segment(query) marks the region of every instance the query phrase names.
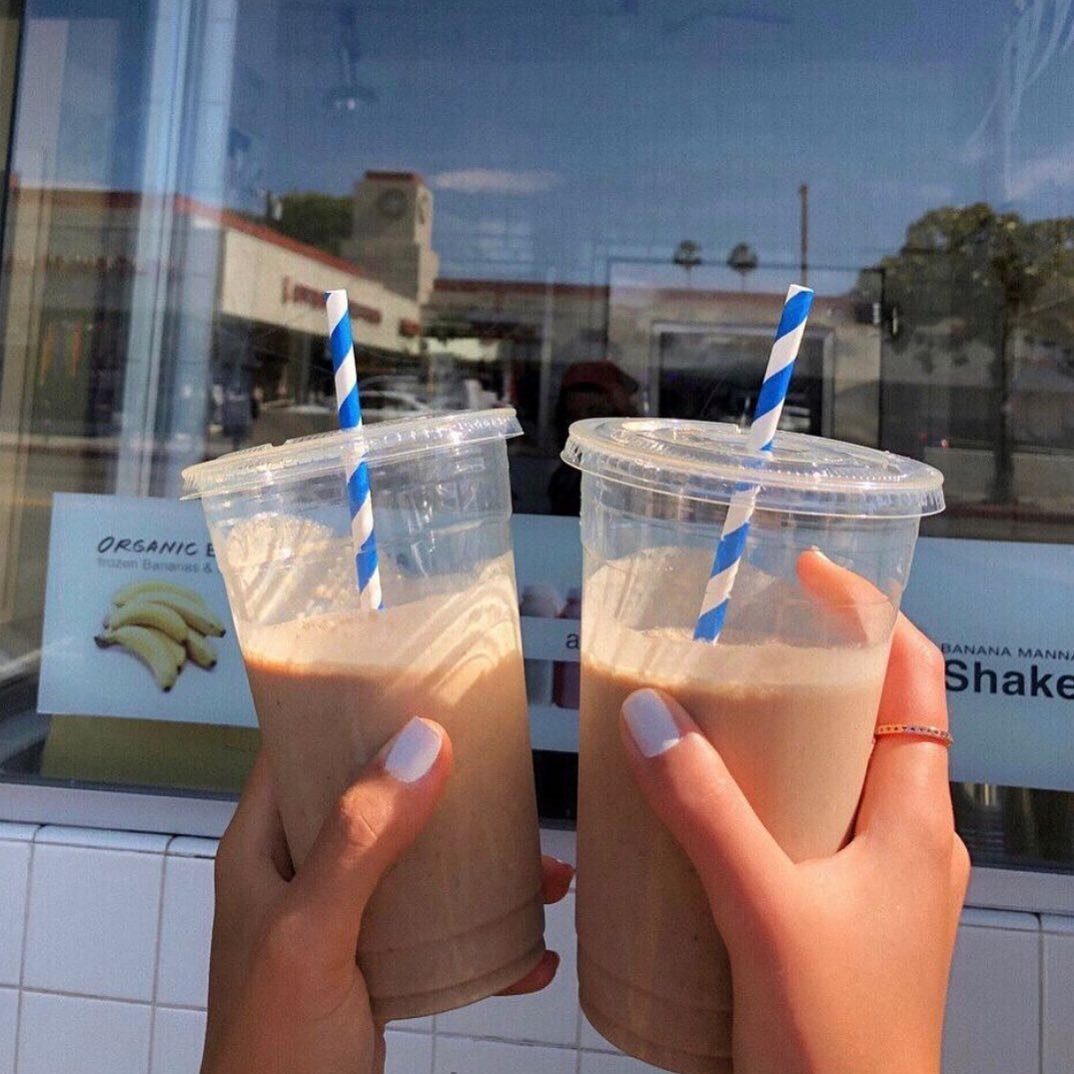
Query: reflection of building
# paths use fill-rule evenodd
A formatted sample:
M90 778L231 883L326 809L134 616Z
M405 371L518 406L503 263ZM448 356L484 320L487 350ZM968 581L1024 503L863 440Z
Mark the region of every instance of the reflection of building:
M13 200L19 226L26 234L47 236L40 248L17 244L6 268L14 278L35 280L33 302L23 311L36 320L31 333L23 323L8 325L6 354L18 353L12 335L16 330L25 341L29 377L22 416L35 433L108 436L119 432L132 320L145 312L132 309L132 288L137 277L160 273L175 275L175 265L139 261L136 240L143 200L133 193L72 190L16 190ZM418 355L421 311L414 290L408 295L392 289L353 263L291 239L241 215L177 197L171 206L177 225L192 235L213 233L220 264L207 266L216 279L214 308L203 313L215 318L210 381L225 386L237 376L246 377L268 400L291 399L303 403L327 390L323 301L324 289L342 287L348 289L361 361L369 371L390 368ZM210 396L212 385L179 382L178 394Z
M122 467L125 454L154 434L177 449L152 463L158 472L237 444L285 438L332 427L332 382L324 337L323 290L343 286L350 294L361 377L381 375L388 405L444 405L449 395L436 387L451 381L451 406L495 396L515 403L530 438L520 451L542 472L524 483L522 506L542 510L545 480L560 445L555 413L565 372L580 363L609 359L638 384L639 412L711 420L747 420L764 365L779 295L638 283L608 287L511 281L436 279L437 257L431 246L433 198L418 175L408 172L370 172L353 188L352 231L340 258L281 234L255 219L177 196L167 204L174 230L183 235L183 260L158 264L137 244L147 200L126 192L16 189L8 323L5 327L6 379L18 372L11 356L26 353L23 388L3 398L20 400L21 411L2 419L31 435L90 437ZM958 324L913 329L895 347L886 343L868 305L847 296L821 296L814 305L785 413L785 426L930 458L953 473L953 494L978 499L987 492L995 395L988 354L974 341L953 342ZM1067 437L1066 371L1016 340L1011 413L1016 442L1027 447L1062 444ZM153 274L177 281L198 258L203 243L212 307L144 311L137 304L138 281ZM180 354L182 319L196 315L211 322L208 356ZM156 374L132 348L140 338L156 339ZM139 375L154 392L140 399L128 383ZM1024 487L1026 461L1015 458L1016 484ZM139 424L130 400L146 407Z
M440 262L432 246L432 195L418 174L410 172L385 172L371 171L354 185L352 237L342 243L342 254L362 266L367 273L398 293L414 297L423 304L429 300Z
M763 370L780 296L722 291L632 286L614 288L567 285L441 279L425 314L425 333L435 338L481 337L502 339L514 362L516 377L526 377L527 389L519 399L520 409L539 427L538 412L547 412L565 370L572 364L607 357L640 383L646 411L717 420L738 419ZM796 379L803 392L811 430L870 444L878 441L880 357L880 334L858 304L848 298L824 297L816 302ZM695 392L716 393L705 407Z
M448 341L474 337L501 340L500 352L511 371L511 397L530 436L528 458L517 460L515 479L519 510L547 510L546 491L560 445L554 418L564 376L570 367L607 357L640 386L637 404L642 413L740 422L749 416L764 368L782 296L711 290L636 286L608 288L571 285L440 279L425 313L425 334ZM785 415L795 429L876 445L879 441L881 331L872 324L871 310L845 297L820 297L815 304Z

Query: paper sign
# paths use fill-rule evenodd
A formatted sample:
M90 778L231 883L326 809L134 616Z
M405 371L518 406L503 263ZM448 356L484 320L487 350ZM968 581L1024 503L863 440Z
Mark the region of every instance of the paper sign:
M199 503L154 499L57 493L53 500L38 705L43 713L114 716L244 726L256 726L251 697L228 608L227 599Z
M955 741L951 754L953 780L1074 791L1074 546L923 537L918 543L910 582L902 608L945 652L948 702ZM577 658L578 624L572 620L527 617L523 600L523 624L534 745L546 749L577 750L577 714L557 703L557 669L562 700L563 665ZM519 515L515 520L516 564L520 593L547 586L555 600L564 602L570 590L581 585L581 551L577 519Z
M255 726L253 707L221 579L199 505L159 499L60 494L54 497L38 708L45 713L122 716L188 722ZM952 728L956 741L951 754L953 779L1060 790L1074 789L1074 546L926 538L920 540L903 610L944 650ZM577 519L521 515L512 521L534 747L576 752L580 640L581 550ZM159 660L160 639L138 635L135 646L147 641L154 647L141 653L107 637L118 596L138 585L143 603L171 605L176 615L204 613L206 630L218 621L225 635L205 639L215 652L215 665L205 669L187 655L171 686ZM153 632L177 622L165 613L163 620L131 624ZM189 591L165 593L159 583Z
M1074 790L1074 546L927 538L920 540L902 608L944 650L948 701L955 743L951 751L952 779L1055 790Z

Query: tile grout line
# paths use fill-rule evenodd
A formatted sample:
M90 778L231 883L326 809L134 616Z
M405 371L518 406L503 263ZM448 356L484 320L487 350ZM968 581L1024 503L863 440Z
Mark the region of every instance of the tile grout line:
M582 1062L583 1055L581 1047L582 1021L582 1014L580 1002L576 1010L575 1043L576 1053L575 1074L581 1074Z
M511 1045L525 1048L532 1047L538 1047L564 1051L577 1051L587 1054L594 1054L613 1055L617 1053L608 1049L595 1048L573 1043L565 1043L526 1038L498 1036L489 1034L481 1034L445 1031L438 1031L435 1035L454 1040L459 1039ZM412 1030L406 1031L416 1035L421 1035L421 1031Z
M18 991L16 1002L15 1041L13 1061L15 1071L19 1071L19 1058L21 1039L21 1020L23 1012L24 985L27 961L33 873L36 849L36 838L40 825L34 831L30 840L25 889L25 906L23 918L23 931L21 941L20 961Z
M111 996L104 996L94 993L67 991L69 990L27 987L21 990L27 994L34 996L53 996L68 999L74 999L89 1000L100 1003L115 1004L136 1007L152 1007L150 1001ZM204 1008L186 1008L176 1007L172 1009L204 1011Z
M1037 913L1038 931L1038 1015L1037 1019L1038 1035L1038 1068L1041 1074L1045 1074L1046 1064L1046 1024L1045 1026L1047 983L1045 977L1046 973L1045 952L1045 936L1042 916Z
M153 1056L157 1017L157 1000L159 993L159 982L163 925L167 854L168 848L176 837L171 835L160 854L160 880L158 890L158 910L155 934L155 943L153 959L153 971L151 984L150 1011L150 1019L148 1039L148 1052L146 1066L147 1074L153 1074Z

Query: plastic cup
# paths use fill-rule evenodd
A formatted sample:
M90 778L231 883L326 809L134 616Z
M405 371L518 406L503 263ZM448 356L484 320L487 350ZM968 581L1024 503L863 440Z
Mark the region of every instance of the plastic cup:
M521 978L539 962L544 950L540 854L510 529L511 502L505 439L521 432L513 411L502 409L388 422L241 451L184 471L185 493L201 497L235 623L292 856L299 871L325 816L366 763L414 715L435 719L449 731L454 747L454 770L431 822L378 886L363 919L357 954L378 1020L414 1017L445 1011L493 994ZM385 609L363 609L357 588L345 476L345 458L363 455L369 467Z
M685 1074L731 1072L732 989L728 962L698 877L686 856L644 801L629 770L618 727L621 702L637 687L658 687L680 700L714 742L767 828L795 861L836 852L850 834L866 771L892 630L922 515L942 510L941 474L927 466L882 452L813 437L781 433L763 470L747 465L746 434L733 426L673 420L596 419L573 424L563 458L583 471L581 524L584 553L577 902L578 964L582 1007L593 1026L614 1045L648 1063ZM716 645L691 639L728 502L741 480L758 484L757 505L724 628ZM876 586L849 598L824 563L799 576L801 555L815 548Z

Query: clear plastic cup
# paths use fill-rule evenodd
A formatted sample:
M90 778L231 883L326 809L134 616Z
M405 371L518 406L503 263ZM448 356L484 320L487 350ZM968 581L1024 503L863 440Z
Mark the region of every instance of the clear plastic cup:
M521 433L513 411L502 409L389 422L241 451L184 471L185 494L201 498L227 592L281 806L283 825L298 870L333 803L381 746L415 714L440 721L452 738L455 762L446 792L426 830L381 881L363 919L358 955L377 1019L409 1018L447 1010L493 994L530 972L544 954L540 854L510 529L511 501L505 438ZM385 610L365 611L359 601L343 462L358 455L368 462Z
M942 509L941 475L929 466L877 451L804 435L777 434L771 459L760 470L748 464L745 433L734 426L673 420L595 419L574 424L562 458L583 471L581 523L584 557L577 903L578 959L582 1007L593 1026L618 1048L658 1066L687 1074L722 1074L731 1070L732 992L728 962L692 864L640 796L621 745L618 723L621 703L636 687L660 687L682 702L713 741L769 830L794 860L834 853L848 838L863 784L891 635L922 516ZM722 635L715 645L691 638L729 499L744 480L760 488ZM801 554L816 548L876 587L831 585L830 566Z

